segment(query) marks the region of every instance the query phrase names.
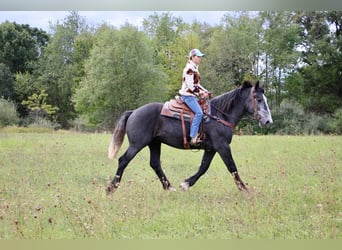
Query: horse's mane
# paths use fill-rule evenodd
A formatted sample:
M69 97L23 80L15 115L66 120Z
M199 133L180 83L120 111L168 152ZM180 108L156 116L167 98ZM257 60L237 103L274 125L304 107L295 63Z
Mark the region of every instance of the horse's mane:
M250 81L244 81L242 85L242 86L239 87L235 89L220 95L216 97L211 100L212 107L218 111L224 111L225 113L229 113L232 107L234 107L237 102L241 100L242 96L242 93L244 89L249 88L253 86Z

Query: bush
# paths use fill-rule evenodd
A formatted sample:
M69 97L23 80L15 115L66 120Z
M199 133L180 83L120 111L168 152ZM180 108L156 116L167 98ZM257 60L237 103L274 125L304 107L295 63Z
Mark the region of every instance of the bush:
M332 116L328 118L325 124L325 127L329 128L327 129L328 131L326 132L337 134L342 134L342 108L338 109L337 109Z
M276 129L276 133L279 134L302 134L303 132L303 125L305 121L305 115L303 107L301 106L297 103L292 101L286 100L284 100L281 104L279 110L276 114L273 115L274 125L273 125Z
M301 105L293 101L285 100L281 103L279 111L273 117L274 123L273 125L277 134L298 135L316 134L327 133L332 133L332 128L328 121L328 116L317 115L313 113L306 113Z
M78 132L94 132L96 131L96 127L95 125L90 123L87 118L86 116L80 116L78 117L72 121L70 121L70 123L72 126L73 130L77 131Z
M3 127L11 125L15 125L17 124L19 120L17 110L16 112L16 107L14 103L10 101L3 99L5 98L0 98L0 111L1 109L0 116L0 127Z

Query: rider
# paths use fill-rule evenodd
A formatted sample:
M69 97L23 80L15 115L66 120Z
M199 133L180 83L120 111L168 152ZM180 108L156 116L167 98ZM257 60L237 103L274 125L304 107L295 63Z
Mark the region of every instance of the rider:
M186 103L189 108L195 113L194 118L191 125L190 132L191 141L190 142L191 145L197 146L201 141L198 131L203 116L203 112L198 102L198 97L207 98L210 96L210 92L203 87L200 83L200 75L198 70L198 66L204 56L204 54L197 49L192 49L189 53L189 59L183 71L182 80L182 87L179 91L182 101Z

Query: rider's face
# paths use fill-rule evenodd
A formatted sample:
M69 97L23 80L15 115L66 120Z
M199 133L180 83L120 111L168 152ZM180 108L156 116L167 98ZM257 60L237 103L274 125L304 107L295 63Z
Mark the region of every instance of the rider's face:
M197 56L193 56L192 59L193 62L197 64L199 64L201 62L202 58L202 57Z

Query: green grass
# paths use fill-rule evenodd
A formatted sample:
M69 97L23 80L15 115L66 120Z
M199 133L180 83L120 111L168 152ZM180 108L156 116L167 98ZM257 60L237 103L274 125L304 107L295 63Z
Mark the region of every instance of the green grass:
M207 173L187 192L172 192L164 191L158 179L148 164L148 152L146 148L135 157L125 171L120 188L110 196L105 196L105 188L114 175L117 167L117 161L110 161L106 158L107 148L111 135L107 134L49 133L11 133L1 132L0 137L0 239L78 239L89 238L112 239L186 239L332 239L341 238L342 218L341 186L342 168L342 137L332 136L291 137L283 136L235 136L231 147L241 177L248 185L251 194L239 192L220 157L216 155ZM196 172L201 160L202 153L197 151L184 151L162 146L162 162L163 168L172 184L176 187L185 179ZM127 139L120 152L127 148Z

